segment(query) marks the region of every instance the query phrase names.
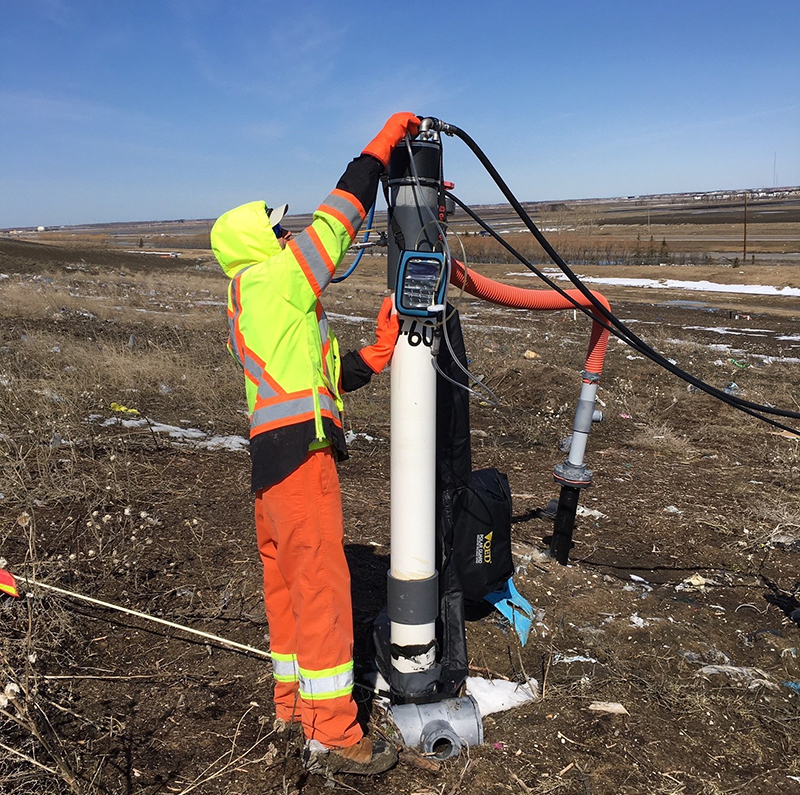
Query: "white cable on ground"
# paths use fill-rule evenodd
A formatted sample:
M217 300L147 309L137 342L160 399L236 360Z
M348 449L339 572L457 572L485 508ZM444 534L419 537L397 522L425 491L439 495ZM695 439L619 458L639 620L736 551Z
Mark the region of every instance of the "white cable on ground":
M15 579L33 586L52 591L80 600L120 612L126 613L148 621L154 622L217 642L222 645L234 648L271 659L270 653L262 650L208 633L143 613L139 611L103 601L61 588L36 581L16 574Z

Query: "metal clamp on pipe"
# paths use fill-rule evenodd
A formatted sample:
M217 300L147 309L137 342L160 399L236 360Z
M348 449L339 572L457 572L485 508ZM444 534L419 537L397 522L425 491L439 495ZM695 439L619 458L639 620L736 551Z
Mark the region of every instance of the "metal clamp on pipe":
M592 483L593 473L583 464L577 465L573 464L568 460L565 461L555 466L553 474L554 480L559 484L573 487L579 489L584 489L589 487Z

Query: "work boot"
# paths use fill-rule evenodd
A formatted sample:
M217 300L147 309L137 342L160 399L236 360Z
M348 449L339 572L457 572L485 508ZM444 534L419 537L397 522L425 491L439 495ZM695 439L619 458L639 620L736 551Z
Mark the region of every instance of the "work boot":
M305 768L310 772L328 776L338 773L362 775L373 775L382 773L393 767L397 760L397 752L393 745L384 739L373 740L364 736L360 741L354 745L341 749L328 749L313 739L307 743L304 755Z

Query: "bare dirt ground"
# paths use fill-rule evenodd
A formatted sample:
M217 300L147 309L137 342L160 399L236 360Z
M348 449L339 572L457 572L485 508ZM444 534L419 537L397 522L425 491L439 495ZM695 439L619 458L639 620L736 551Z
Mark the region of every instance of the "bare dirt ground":
M499 408L472 402L474 467L495 466L508 473L513 495L518 588L542 614L524 649L499 614L476 609L467 627L471 664L480 676L540 681L540 699L484 719L485 744L442 764L409 756L380 780L341 777L331 788L364 793L686 794L799 792L800 629L764 599L766 577L789 592L800 578L800 442L691 389L612 338L599 393L605 418L592 429L587 456L595 484L583 495L570 566L560 567L542 553L553 524L538 510L558 495L551 469L565 457L558 445L570 432L589 332L585 317L506 310L465 297L459 300L471 370L499 395ZM225 350L224 280L205 251L175 259L152 259L96 246L0 240L0 448L0 556L14 573L265 649L269 647L249 498L247 453L223 448L226 440L248 432L240 376ZM332 784L302 772L297 740L274 732L269 661L24 584L21 599L0 598L0 792L17 795L60 793L322 793ZM799 410L800 300L789 298L602 287L615 312L651 344L695 375L754 401ZM389 376L348 397L346 427L354 433L350 458L340 469L353 588L358 666L366 668L365 640L371 621L383 604L388 554ZM345 350L369 343L384 284L384 260L368 257L352 279L328 289L325 304ZM790 260L740 274L725 266L639 268L639 276L798 286L800 271ZM478 270L501 281L536 286L517 266L485 265ZM619 702L628 714L613 715L588 709L593 702ZM367 714L370 692L358 689ZM375 706L372 721L386 729Z

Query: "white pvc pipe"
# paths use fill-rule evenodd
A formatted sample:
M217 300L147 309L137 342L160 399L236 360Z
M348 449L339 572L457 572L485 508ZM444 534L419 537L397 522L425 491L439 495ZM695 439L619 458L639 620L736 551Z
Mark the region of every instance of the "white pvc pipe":
M401 580L419 580L431 578L436 572L435 547L436 479L436 375L431 354L432 326L423 324L419 319L401 316L401 330L391 363L391 531L390 568L392 577ZM429 651L415 657L392 657L392 665L398 672L411 673L428 670L435 665L435 623L409 625L391 622L390 636L393 647L429 647Z
M391 364L391 575L400 580L427 579L435 574L435 534L436 374L433 364L430 344L432 337L432 326L424 327L420 320L401 316L402 327Z

